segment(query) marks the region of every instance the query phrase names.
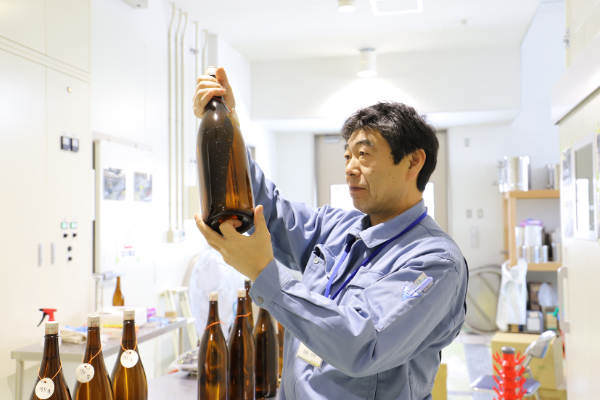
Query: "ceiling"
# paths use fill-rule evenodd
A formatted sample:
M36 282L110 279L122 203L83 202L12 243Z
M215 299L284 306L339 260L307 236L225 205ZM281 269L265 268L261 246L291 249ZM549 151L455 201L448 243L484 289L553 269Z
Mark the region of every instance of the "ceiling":
M380 53L502 45L519 45L541 0L422 0L423 12L375 16L369 0L356 0L356 12L342 13L337 10L337 0L176 0L176 4L189 14L191 20L199 21L200 27L220 36L250 61L356 55L361 47L373 47ZM372 0L381 5L406 2L415 2L419 0Z

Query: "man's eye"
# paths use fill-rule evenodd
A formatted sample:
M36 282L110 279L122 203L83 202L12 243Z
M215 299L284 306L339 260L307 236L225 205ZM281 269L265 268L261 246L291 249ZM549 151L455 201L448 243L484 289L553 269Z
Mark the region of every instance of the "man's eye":
M349 155L345 155L344 157L347 161L348 159L349 161L350 157Z
M368 153L362 151L359 153L361 157L362 156L363 156L367 154Z

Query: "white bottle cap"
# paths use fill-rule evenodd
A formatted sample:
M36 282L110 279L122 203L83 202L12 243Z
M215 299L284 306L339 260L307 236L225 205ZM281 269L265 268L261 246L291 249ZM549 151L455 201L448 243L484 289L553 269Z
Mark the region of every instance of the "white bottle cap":
M209 295L209 301L218 301L218 293L216 292L210 292Z
M238 294L238 298L245 298L246 296L246 291L243 287L242 289L238 289L237 294Z
M59 323L55 321L51 321L53 322L46 322L45 325L45 334L48 335L53 335L58 334L59 330Z
M245 283L250 284L251 284L251 280L249 279L245 279Z
M217 67L209 66L205 71L205 75L216 76L216 73Z
M93 315L88 315L88 317L87 324L88 328L94 327L95 328L100 326L100 316L96 314L91 314Z
M135 310L131 309L125 309L124 312L124 319L125 321L130 320L135 320Z

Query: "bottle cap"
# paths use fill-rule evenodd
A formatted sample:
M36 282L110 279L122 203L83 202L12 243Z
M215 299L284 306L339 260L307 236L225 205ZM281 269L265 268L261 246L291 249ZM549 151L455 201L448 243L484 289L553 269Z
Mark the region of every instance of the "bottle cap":
M209 295L209 301L218 301L218 292L210 292Z
M100 316L96 314L91 314L93 315L88 315L88 319L87 324L88 328L94 327L95 328L100 326Z
M243 289L238 289L237 294L238 294L238 298L245 298L246 296L246 289L242 288Z
M125 309L124 312L124 320L135 320L135 310L131 309Z
M249 279L245 279L245 283L247 284L251 284L251 280Z
M205 71L205 75L214 76L212 77L216 76L216 73L217 67L209 66Z
M59 323L55 321L51 321L53 322L46 322L45 325L45 334L48 335L53 335L58 334L59 330Z
M165 318L167 318L171 321L172 320L176 320L178 316L177 313L177 311L166 311L165 314Z

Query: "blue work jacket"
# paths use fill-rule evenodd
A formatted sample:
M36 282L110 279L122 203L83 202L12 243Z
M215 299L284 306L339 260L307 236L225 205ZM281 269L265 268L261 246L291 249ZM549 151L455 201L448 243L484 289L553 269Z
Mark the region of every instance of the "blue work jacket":
M464 321L468 271L466 263L456 243L428 216L404 235L388 245L368 264L361 268L361 263L382 244L400 233L426 211L423 201L392 219L372 227L368 216L357 211L349 211L326 206L316 209L305 204L286 200L273 183L267 180L258 166L250 159L250 166L255 204L264 206L264 213L271 236L275 259L261 272L250 290L250 296L257 305L268 310L285 328L283 375L279 395L279 400L356 400L360 399L401 400L430 399L443 348L450 344L459 332ZM326 285L348 242L353 244L332 285L331 294L335 293L352 272L360 268L352 280L333 301L325 295ZM316 367L296 357L301 343L322 359L321 366ZM415 282L423 273L434 281L425 292L414 293ZM295 280L282 266L302 272L302 281Z

